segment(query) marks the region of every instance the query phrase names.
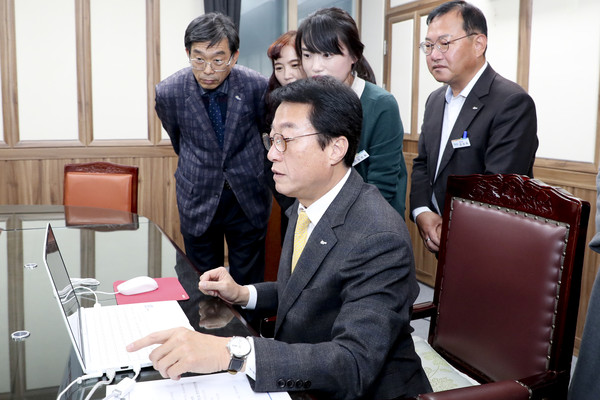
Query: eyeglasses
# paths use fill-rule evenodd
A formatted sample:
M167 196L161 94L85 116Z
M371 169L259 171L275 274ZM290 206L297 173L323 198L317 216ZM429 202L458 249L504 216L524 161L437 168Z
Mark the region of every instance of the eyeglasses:
M314 133L311 133L288 138L278 133L276 133L271 137L269 133L263 133L262 135L263 143L267 151L269 151L273 145L274 145L277 150L282 153L286 151L287 147L287 143L296 139L320 134L322 134L318 132Z
M231 63L233 55L232 54L227 62L220 59L216 59L210 62L205 60L201 58L190 58L189 60L191 65L193 69L200 70L205 70L207 64L215 72L223 72L227 70L227 68Z
M438 38L435 42L427 41L422 42L418 45L425 55L429 55L433 52L434 46L442 53L446 53L449 49L450 44L467 37L479 34L474 32L474 33L469 34L452 40L448 40L444 38Z

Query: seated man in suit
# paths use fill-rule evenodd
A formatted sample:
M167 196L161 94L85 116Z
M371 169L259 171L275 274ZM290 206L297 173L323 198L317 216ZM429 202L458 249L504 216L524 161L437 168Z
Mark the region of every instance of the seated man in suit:
M222 338L189 331L184 328L154 333L131 344L128 349L133 351L152 344L163 344L152 352L150 358L163 377L177 378L185 372L203 373L226 370L242 370L249 376L256 391L311 390L328 399L396 399L431 391L412 341L410 322L411 307L418 293L412 250L406 225L401 217L381 195L376 187L366 183L351 166L360 137L362 114L360 101L350 88L330 77L296 81L274 92L278 104L271 131L264 137L278 192L298 199L288 210L289 224L283 246L277 281L245 286L238 285L223 267L203 273L198 286L202 292L251 309L276 311L277 319L274 340L263 338Z

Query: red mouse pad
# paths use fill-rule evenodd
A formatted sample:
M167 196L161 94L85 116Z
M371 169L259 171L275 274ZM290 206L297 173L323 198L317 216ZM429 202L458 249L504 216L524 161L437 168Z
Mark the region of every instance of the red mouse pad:
M164 278L154 278L158 284L158 289L149 292L130 295L125 295L118 293L115 296L118 305L126 304L176 300L185 300L189 299L189 296L176 277L166 277ZM117 286L124 281L120 280L113 283L113 287L115 292L117 291Z

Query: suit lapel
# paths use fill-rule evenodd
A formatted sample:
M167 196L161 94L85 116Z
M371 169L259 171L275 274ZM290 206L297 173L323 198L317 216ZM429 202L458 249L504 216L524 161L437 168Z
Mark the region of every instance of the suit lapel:
M429 138L429 142L427 145L431 150L430 154L435 156L428 157L428 170L432 171L431 175L431 184L435 180L435 176L434 176L437 166L438 157L434 155L439 154L442 127L443 123L443 118L445 107L445 91L447 86L444 86L444 90L440 90L435 98L431 98L431 105L433 112L431 116L428 115L427 118L432 118L429 122L433 125L431 131L436 133Z
M452 140L458 139L462 138L464 132L467 131L469 137L478 132L469 132L468 128L479 112L484 108L485 104L481 99L489 94L491 84L495 75L494 71L489 64L476 83L466 99L452 130L448 141L444 150L444 153L440 162L438 176L442 175L442 171L449 163L455 150L452 145Z
M334 232L334 228L344 223L348 210L359 194L362 183L362 177L353 169L348 180L313 230L297 263L293 275L291 271L291 260L293 249L293 236L297 219L297 202L288 210L290 219L282 252L278 278L279 288L279 301L275 331L276 335L282 323L285 321L285 316L314 276L323 265L325 258L337 243L338 239Z
M227 95L227 112L225 121L225 133L224 131L225 140L223 146L224 153L227 153L228 150L235 138L237 128L243 108L245 92L243 82L239 77L236 70L232 69L228 79L229 79L229 87Z

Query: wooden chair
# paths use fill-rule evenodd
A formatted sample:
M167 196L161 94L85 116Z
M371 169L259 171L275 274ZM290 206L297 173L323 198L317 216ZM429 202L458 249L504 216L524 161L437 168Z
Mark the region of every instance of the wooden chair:
M566 399L569 381L578 309L583 259L590 206L588 202L575 198L565 191L519 175L451 176L448 183L433 301L415 305L413 319L431 317L428 341L432 348L455 368L478 381L481 385L419 395L417 399L487 399Z
M81 164L67 164L64 168L64 197L63 204L70 206L80 206L106 208L137 213L138 185L138 167L117 164L106 162L92 162Z

